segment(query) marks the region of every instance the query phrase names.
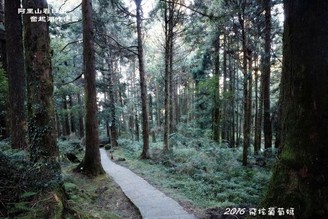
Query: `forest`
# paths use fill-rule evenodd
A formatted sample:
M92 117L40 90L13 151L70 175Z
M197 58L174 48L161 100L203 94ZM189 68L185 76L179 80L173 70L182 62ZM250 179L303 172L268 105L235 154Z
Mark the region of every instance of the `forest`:
M312 0L0 0L0 218L37 219L140 219L171 219L289 218L306 219L328 218L328 1Z

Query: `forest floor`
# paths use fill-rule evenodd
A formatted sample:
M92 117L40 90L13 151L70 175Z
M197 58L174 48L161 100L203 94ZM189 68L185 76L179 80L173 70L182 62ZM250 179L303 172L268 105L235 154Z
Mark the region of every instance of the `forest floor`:
M151 158L147 160L140 160L139 156L141 153L141 143L125 139L119 139L119 147L111 150L115 162L120 165L127 167L150 183L150 184L178 202L184 209L193 214L199 219L246 218L248 208L254 207L258 204L265 193L265 189L268 181L271 175L271 169L273 161L268 160L264 167L259 166L254 159L250 158L250 163L249 167L243 167L240 161L241 151L222 146L214 145L202 139L197 139L202 143L202 147L191 147L196 142L188 142L189 147L182 146L174 147L172 151L168 154L162 154L162 142L155 143L151 143L150 148L150 152ZM246 213L242 215L223 215L228 208L235 208L246 209ZM200 145L197 140L196 145Z
M61 150L62 183L65 198L59 198L60 194L55 191L43 193L36 185L41 181L40 176L35 175L33 170L26 161L26 152L11 150L8 141L0 141L0 151L5 153L0 153L0 218L33 219L43 218L88 219L142 219L138 210L123 193L118 185L105 174L96 178L92 179L72 171L77 164L71 162L67 159L66 152L74 152L74 144L69 141L60 141L59 146ZM83 156L83 150L79 153L75 153L80 160ZM65 202L63 207L63 204L59 199Z
M265 189L271 174L271 170L274 160L267 159L265 165L259 164L254 157L249 156L250 167L243 167L240 161L242 154L239 148L230 148L224 145L219 145L205 138L179 136L170 139L173 146L169 153L163 155L162 148L163 142L150 143L150 151L151 159L145 160L138 159L142 148L142 143L123 138L118 140L119 147L112 149L115 162L128 168L147 181L153 186L178 202L185 210L201 219L210 219L232 218L224 213L227 208L247 208L257 205L265 193ZM137 219L141 218L139 211L122 192L118 185L105 175L92 179L73 172L72 169L78 164L70 162L67 155L71 153L75 154L80 161L84 155L83 147L79 139L67 139L58 143L60 150L63 181L63 185L67 198L67 203L64 218L79 219L83 218L98 219ZM38 196L39 191L30 191L25 189L16 203L11 203L8 209L15 218L36 218L27 215L36 215L52 203L46 203L47 198ZM14 163L18 160L26 159L26 153L18 151L11 151L8 142L0 142L0 150L10 157ZM245 215L238 215L239 219L243 219ZM53 200L56 196L52 194L53 198L48 200ZM236 214L231 216L235 218Z
M72 172L70 167L63 171L65 189L68 194L68 200L69 208L81 215L79 218L106 219L141 219L141 216L138 210L124 194L118 185L110 178L105 174L96 178L92 179L77 173Z

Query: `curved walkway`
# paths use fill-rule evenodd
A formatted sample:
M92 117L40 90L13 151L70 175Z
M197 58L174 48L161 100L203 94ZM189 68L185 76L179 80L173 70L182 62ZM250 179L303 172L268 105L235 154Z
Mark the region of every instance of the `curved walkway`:
M104 149L100 149L101 159L102 164L104 169L108 175L112 176L115 181L121 188L125 194L134 204L139 210L143 218L144 219L195 219L195 216L186 212L178 203L161 192L152 186L146 181L128 169L116 164L109 159Z

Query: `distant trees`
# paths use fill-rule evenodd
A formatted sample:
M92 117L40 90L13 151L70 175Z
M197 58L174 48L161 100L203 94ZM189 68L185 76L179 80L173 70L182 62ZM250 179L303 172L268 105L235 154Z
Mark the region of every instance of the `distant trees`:
M327 180L328 158L327 141L328 131L327 127L328 121L328 60L324 54L328 49L328 37L326 30L328 23L328 2L324 1L296 0L292 1L284 1L285 12L284 46L283 51L284 59L281 91L282 117L281 146L282 150L270 184L268 192L264 201L265 206L295 207L296 218L323 218L328 214L327 197Z
M277 81L270 82L271 65L275 62L280 43L275 43L275 51L269 44L275 30L273 3L265 1L195 1L189 5L182 1L159 1L147 22L142 25L142 11L141 6L147 2L136 1L136 14L119 1L112 1L111 4L104 0L96 3L98 12L94 18L98 24L95 29L95 68L100 74L95 82L99 89L98 135L106 134L112 138L112 145L116 146L118 136L126 131L130 133L133 140L138 140L140 127L143 131L143 151L141 157L148 157L149 139L150 131L154 135L164 134L163 150L169 150L169 138L184 125L199 129L199 135L204 135L232 147L244 146L244 165L248 164L247 158L253 145L255 154L261 150L261 137L264 122L268 134L272 125L271 113L276 106L276 94ZM77 82L69 83L80 69L82 60L81 52L79 46L72 49L72 45L80 43L81 26L78 22L62 26L64 31L58 32L58 28L52 28L53 33L57 35L53 42L56 51L66 51L67 55L54 53L56 80L57 127L61 135L68 135L74 131L83 134L83 110L78 110L83 104L83 99L87 100L90 96L87 91L83 96ZM149 31L157 31L161 24L163 29L156 37L149 35L142 37ZM70 56L74 56L73 60L68 60ZM268 112L264 120L264 111ZM70 34L66 40L62 39ZM272 138L266 142L272 142Z
M160 8L163 19L164 39L164 110L164 140L163 150L166 151L170 150L169 143L169 135L176 131L177 124L179 115L178 111L178 106L177 85L177 77L175 73L174 62L176 58L176 46L178 31L178 24L183 20L183 14L178 0L168 1L161 0L159 3Z
M94 28L92 18L92 0L82 0L82 11L83 33L83 59L84 65L83 70L85 77L86 83L85 87L86 103L86 119L85 125L86 147L85 155L83 160L76 170L85 173L86 175L95 176L104 173L100 160L99 143L98 123L97 116L97 103L96 82L95 59L95 54L93 42L94 36Z

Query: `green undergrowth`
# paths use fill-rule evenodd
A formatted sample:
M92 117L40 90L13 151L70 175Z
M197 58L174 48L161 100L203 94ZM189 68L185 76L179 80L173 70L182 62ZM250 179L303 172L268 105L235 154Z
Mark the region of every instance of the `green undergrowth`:
M71 139L64 141L59 141L58 144L61 153L60 160L62 169L62 173L56 187L49 188L48 182L44 181L42 173L38 173L38 167L34 167L28 160L28 154L23 151L11 150L9 141L0 141L0 218L35 219L43 218L52 219L62 218L69 219L114 219L141 218L139 212L135 207L125 196L116 184L109 178L105 175L92 179L73 172L72 169L78 164L70 162L67 158L66 154L71 153L75 155L81 160L85 151L77 143L77 139Z
M249 158L253 164L248 167L242 167L240 160L242 153L241 149L230 148L224 145L219 145L207 138L188 136L186 135L181 137L176 135L171 141L171 151L167 153L163 154L162 150L163 142L152 143L150 147L151 160L142 160L138 159L141 152L141 143L135 142L125 139L120 139L118 144L122 147L114 152L114 158L124 157L128 160L119 163L125 165L171 196L177 199L191 201L194 206L203 208L235 206L240 205L255 205L259 203L261 199L268 181L271 175L271 166L261 167L255 165L255 159Z
M69 209L79 213L79 218L89 219L110 219L141 218L139 213L135 206L130 202L117 185L109 178L105 174L92 179L78 173L72 171L77 165L68 161L65 154L70 153L76 155L79 160L83 160L84 152L83 146L81 146L75 138L64 141L60 141L58 145L61 153L61 160L63 180L64 184L63 184L67 197L67 202ZM70 218L69 216L64 218Z
M61 177L49 178L54 173L51 167L43 165L39 162L33 163L29 161L27 153L24 151L14 150L10 149L10 145L9 141L1 141L0 146L0 218L7 218L29 219L38 218L61 218L64 210L63 195L64 194L60 187Z
M78 212L79 218L89 219L109 219L132 218L140 218L136 209L132 209L133 213L132 216L129 208L133 208L127 199L122 193L118 187L105 175L100 176L94 179L90 179L79 174L74 174L70 173L64 173L65 177L64 183L64 187L67 195L67 202L70 209L74 212ZM70 217L64 217L67 218L72 218Z

